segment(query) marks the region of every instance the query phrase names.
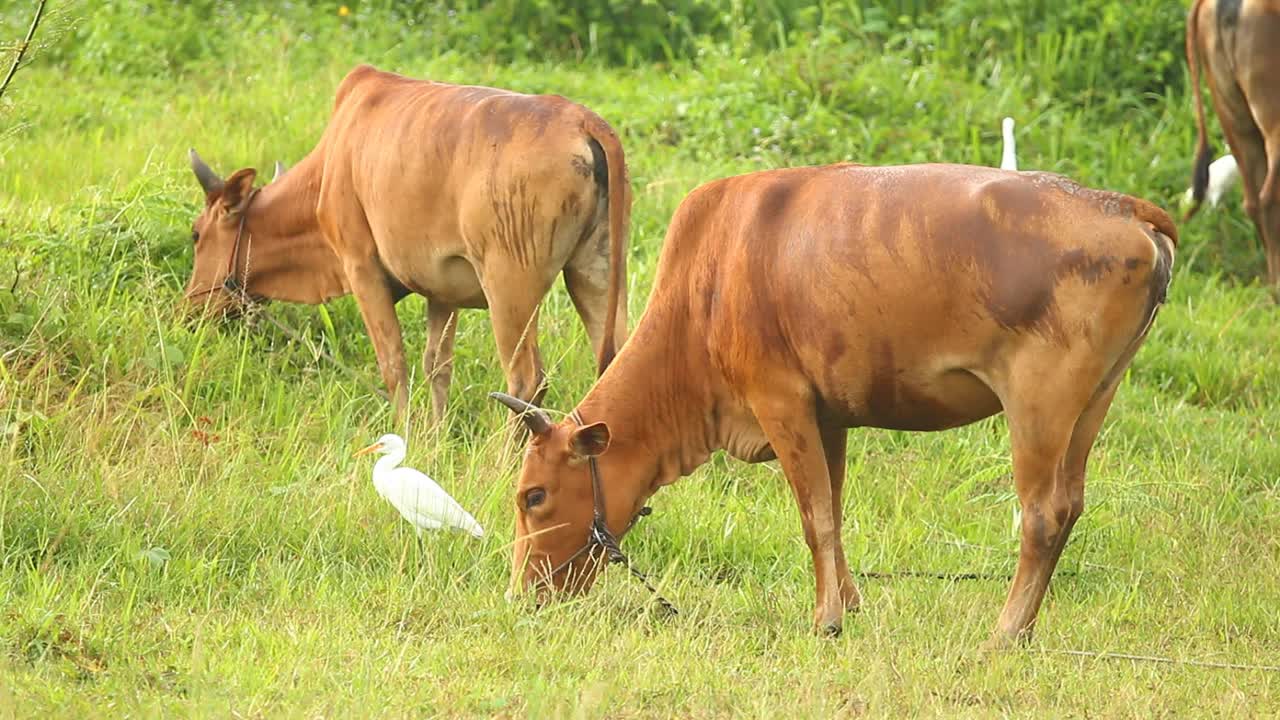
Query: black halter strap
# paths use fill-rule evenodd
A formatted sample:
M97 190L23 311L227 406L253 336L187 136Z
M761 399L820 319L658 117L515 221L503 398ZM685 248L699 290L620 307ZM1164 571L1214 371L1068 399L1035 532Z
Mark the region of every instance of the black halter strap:
M582 547L546 575L548 579L569 568L572 563L585 554L592 560L597 548L601 551L606 566L617 563L625 565L629 572L647 588L663 608L672 615L679 614L673 604L662 596L643 573L634 567L625 553L621 550L618 539L608 528L605 515L605 498L596 457L588 457L588 463L593 495L593 519L586 542ZM628 525L628 532L640 518L651 514L652 509L645 505ZM570 416L580 426L584 424L576 409Z
M250 192L241 212L236 236L228 264L227 274L222 286L227 291L243 299L247 299L247 288L249 269L246 265L244 281L242 283L236 276L236 265L244 234L249 209L260 188L254 188ZM250 244L252 236L250 233Z

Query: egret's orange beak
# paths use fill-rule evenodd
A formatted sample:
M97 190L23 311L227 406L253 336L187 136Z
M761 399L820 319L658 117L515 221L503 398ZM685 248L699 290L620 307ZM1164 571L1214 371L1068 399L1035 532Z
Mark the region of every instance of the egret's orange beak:
M352 457L359 457L374 452L383 448L383 444L379 442L376 442L354 453Z

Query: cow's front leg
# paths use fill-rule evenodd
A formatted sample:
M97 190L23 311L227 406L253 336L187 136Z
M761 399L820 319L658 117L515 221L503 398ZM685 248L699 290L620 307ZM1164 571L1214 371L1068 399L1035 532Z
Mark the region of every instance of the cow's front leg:
M821 427L825 457L831 484L831 501L835 535L836 570L840 586L840 594L846 611L857 611L861 604L861 596L849 570L841 536L843 524L842 509L842 493L846 472L847 429L842 427Z
M388 276L380 261L375 257L359 257L344 260L344 270L359 307L367 332L374 347L382 377L387 388L393 405L394 424L398 425L406 416L408 401L408 385L401 328L394 307L394 299Z
M814 614L814 628L819 634L836 637L841 633L845 606L842 596L837 554L839 538L834 516L831 484L821 434L812 410L813 404L806 391L796 388L792 394L781 390L785 383L773 385L778 394L751 403L753 411L780 462L794 493L800 512L806 542L811 551L816 579L816 602Z

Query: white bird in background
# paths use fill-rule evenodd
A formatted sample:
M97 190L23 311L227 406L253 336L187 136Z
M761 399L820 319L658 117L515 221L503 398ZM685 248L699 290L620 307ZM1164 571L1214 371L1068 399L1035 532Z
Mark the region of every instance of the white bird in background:
M1211 207L1216 207L1224 194L1241 179L1236 159L1228 153L1209 164L1209 180L1205 196ZM1184 203L1189 204L1193 201L1193 188L1187 188L1184 197Z
M1003 140L1003 150L1000 168L1004 170L1018 171L1016 153L1016 146L1014 134L1014 119L1010 117L1005 117L1002 122Z
M467 532L478 538L483 536L483 530L479 523L436 483L426 475L412 468L397 466L404 460L407 448L403 438L394 434L386 434L370 445L354 454L359 456L378 451L383 455L376 463L373 470L373 482L376 490L394 506L408 522L414 525L419 536L426 530L453 528Z

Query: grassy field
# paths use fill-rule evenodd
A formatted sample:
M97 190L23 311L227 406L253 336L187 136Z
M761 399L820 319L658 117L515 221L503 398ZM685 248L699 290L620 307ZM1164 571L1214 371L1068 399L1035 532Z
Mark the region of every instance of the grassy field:
M417 76L565 95L595 109L624 134L636 195L630 259L631 318L642 313L666 221L686 191L711 178L763 168L834 161L999 163L999 118L1018 118L1020 163L1175 207L1189 175L1194 126L1181 56L1180 9L1158 1L1094 2L1076 14L1034 1L994 20L967 3L819 3L776 17L737 1L709 28L683 26L680 46L653 45L663 33L623 38L608 53L574 37L539 55L534 30L487 15L488 35L437 8L408 25L372 7L234 13L230 3L115 2L70 7L81 18L19 74L0 117L0 716L355 716L688 717L977 716L1243 717L1280 715L1280 673L1073 657L1048 651L1086 649L1249 664L1280 663L1280 314L1258 282L1264 260L1236 193L1183 228L1171 297L1121 391L1092 459L1086 503L1028 650L985 656L975 650L994 625L1018 549L1006 427L1001 417L938 435L855 430L850 437L845 543L855 570L990 573L994 580L864 579L864 608L834 641L811 636L812 571L794 504L776 463L748 466L719 457L654 499L655 513L628 538L627 548L682 611L664 619L623 571L610 571L589 597L535 611L503 601L511 536L511 489L520 454L504 433L506 413L484 397L504 385L485 314L463 314L448 422L426 428L427 388L414 387L409 463L436 477L491 531L481 542L459 535L418 539L370 486L370 464L349 455L390 427L389 409L364 386L316 356L324 348L376 383L377 365L350 297L321 308L276 305L270 310L306 336L299 344L264 322L185 325L176 304L191 263L189 232L200 197L184 154L193 145L220 171L300 159L321 133L337 80L358 61ZM594 377L586 337L561 286L544 303L542 331L552 408L569 409ZM411 353L423 348L423 302L413 297L399 306ZM1 38L19 36L25 7L0 10Z

